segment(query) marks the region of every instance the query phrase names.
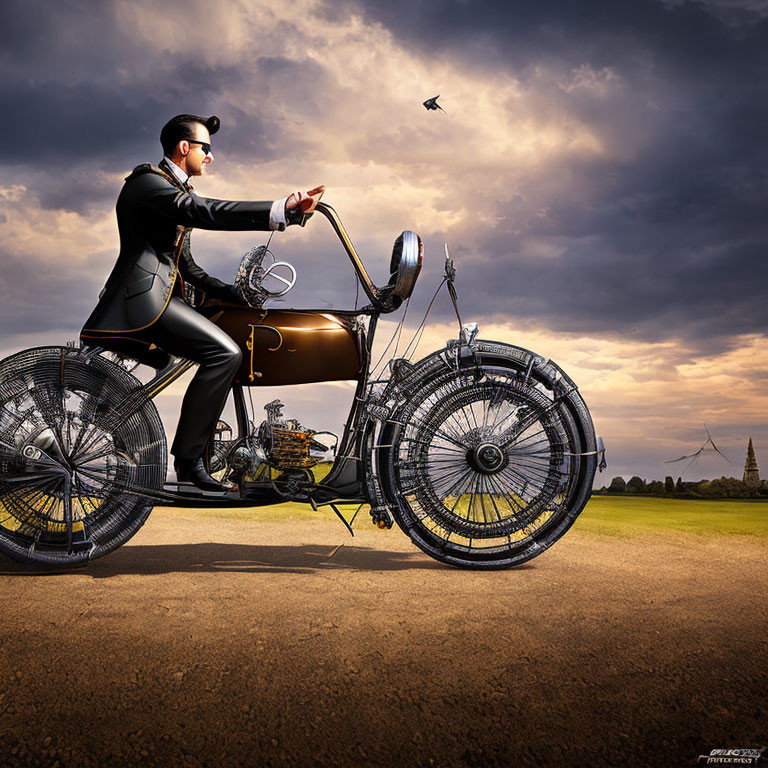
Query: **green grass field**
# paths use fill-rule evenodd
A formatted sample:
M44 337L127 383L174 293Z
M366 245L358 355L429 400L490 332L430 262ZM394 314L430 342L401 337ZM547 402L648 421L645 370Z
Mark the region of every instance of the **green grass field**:
M705 536L726 534L754 536L768 538L768 501L709 501L640 497L597 496L592 498L576 522L573 529L586 533L593 533L628 538L639 535L651 535L668 531L675 531Z
M276 521L285 520L338 520L330 507L321 507L316 511L308 504L290 502L283 504L255 507L224 509L202 509L189 510L202 517L224 517L232 519ZM372 526L371 519L366 504L357 516L353 528L357 528L366 525ZM347 520L351 520L358 505L338 505Z
M721 535L741 535L768 538L768 502L756 501L707 501L638 497L594 496L575 523L574 531L626 538L650 535L670 531L706 536ZM309 505L289 503L267 507L225 510L196 510L197 515L256 520L334 520L335 516L329 507L313 511ZM353 527L357 529L371 526L368 507L364 506L358 514ZM349 521L356 510L356 505L345 505L341 509Z

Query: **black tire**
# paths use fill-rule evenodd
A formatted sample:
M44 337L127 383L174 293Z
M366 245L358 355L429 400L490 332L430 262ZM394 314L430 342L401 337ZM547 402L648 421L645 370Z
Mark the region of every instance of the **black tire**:
M589 498L597 462L594 430L588 410L572 381L555 365L524 350L494 343L478 342L477 364L454 366L437 353L418 366L403 385L405 404L392 415L381 437L379 471L385 496L398 524L418 547L442 562L465 568L496 569L516 566L542 553L569 529Z
M165 434L157 410L150 400L126 411L126 402L141 384L133 375L105 357L74 348L48 347L26 350L0 361L0 553L26 563L49 567L80 566L115 549L137 532L153 508L152 503L130 491L134 488L161 490L165 481L167 460Z

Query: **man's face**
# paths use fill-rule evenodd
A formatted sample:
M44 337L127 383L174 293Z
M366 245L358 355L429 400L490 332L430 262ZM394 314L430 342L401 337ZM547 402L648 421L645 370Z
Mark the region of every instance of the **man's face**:
M201 176L203 172L203 168L212 162L213 158L212 154L207 154L201 143L210 146L211 139L208 129L203 125L199 123L194 123L192 129L194 138L185 143L188 145L189 150L186 156L186 171L189 176ZM184 147L184 141L180 146Z

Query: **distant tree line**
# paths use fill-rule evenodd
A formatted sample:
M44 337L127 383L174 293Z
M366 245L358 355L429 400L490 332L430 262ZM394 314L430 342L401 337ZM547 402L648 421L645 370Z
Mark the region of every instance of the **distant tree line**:
M613 478L609 485L593 492L597 494L647 495L694 499L743 498L768 498L768 481L764 480L757 485L749 484L731 477L723 477L713 480L703 480L695 482L685 482L679 476L676 482L668 475L663 482L655 480L648 483L638 476L634 476L627 482L621 476Z

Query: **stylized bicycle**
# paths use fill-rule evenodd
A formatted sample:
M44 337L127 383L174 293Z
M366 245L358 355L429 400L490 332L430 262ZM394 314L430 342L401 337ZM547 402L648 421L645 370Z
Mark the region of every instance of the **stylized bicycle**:
M373 524L390 529L395 522L422 551L447 564L474 569L508 568L540 554L568 530L588 500L596 467L605 460L602 441L596 440L590 414L575 384L554 362L512 344L478 339L476 324L462 325L457 338L415 363L403 356L390 359L382 376L371 376L371 351L379 316L397 310L411 295L422 265L423 247L417 234L406 230L395 242L388 285L378 289L372 282L334 209L321 202L316 209L330 221L353 265L369 305L349 311L279 309L210 302L200 309L240 345L245 358L231 389L236 427L220 422L206 452L207 471L236 483L238 492L216 497L166 482L167 442L153 398L194 364L176 358L144 384L132 371L133 362L124 345L44 347L25 350L0 361L0 553L30 563L56 567L81 565L120 546L137 532L155 506L253 507L289 501L331 508L353 530L338 505L368 505ZM266 417L259 425L247 402L247 388L352 379L358 382L342 437L312 430L282 416L280 401L268 404ZM295 281L295 271L283 263L269 264L269 252L262 246L245 277L253 296L265 298L287 291ZM456 306L453 265L446 252L445 283ZM315 474L323 457L336 456L327 475ZM281 290L265 290L271 279L281 281Z

